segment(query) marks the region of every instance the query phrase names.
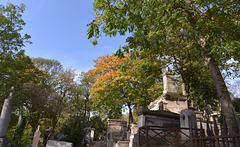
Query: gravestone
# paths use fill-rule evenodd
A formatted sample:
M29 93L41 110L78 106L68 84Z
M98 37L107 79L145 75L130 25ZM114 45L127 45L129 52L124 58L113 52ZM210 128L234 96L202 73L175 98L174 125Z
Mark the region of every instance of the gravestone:
M196 115L194 111L190 109L184 109L186 110L182 110L180 116L180 127L183 128L190 128L195 129L197 126ZM188 137L186 135L190 136L190 131L188 130L183 130L181 131L187 135L181 134L181 138L184 139L188 139Z
M163 83L164 87L163 94L154 101L152 102L148 105L148 109L153 110L162 110L169 111L180 114L181 110L186 109L188 108L187 97L184 95L178 93L175 84L175 77L173 73L169 71L169 69L167 66L166 72L162 75L163 77Z
M73 147L73 144L69 142L61 141L48 140L47 145L46 143L46 147Z

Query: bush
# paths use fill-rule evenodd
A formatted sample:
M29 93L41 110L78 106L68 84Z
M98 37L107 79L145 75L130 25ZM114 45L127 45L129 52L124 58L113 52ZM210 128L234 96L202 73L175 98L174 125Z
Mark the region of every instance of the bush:
M85 123L82 118L76 117L77 118L69 119L70 120L66 121L65 126L64 124L60 130L60 133L62 133L67 136L60 140L65 141L72 142L74 146L75 147L79 147L81 146L81 142L82 142L84 138L86 133L84 129L86 125L85 124Z

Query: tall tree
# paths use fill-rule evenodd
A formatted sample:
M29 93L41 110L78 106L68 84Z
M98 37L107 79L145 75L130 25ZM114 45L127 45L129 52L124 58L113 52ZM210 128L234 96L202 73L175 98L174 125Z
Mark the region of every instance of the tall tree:
M156 76L151 73L153 72L148 73L150 68L155 69L157 73L161 73L157 65L157 64L150 66L149 63L139 58L134 59L130 59L130 54L126 55L125 54L125 58L120 58L113 54L100 57L93 62L97 63L94 66L95 68L89 71L88 75L95 77L95 82L90 89L92 102L99 109L103 109L109 114L118 114L119 111L124 105L128 107L129 113L129 123L133 122L132 107L140 106L141 107L146 108L149 103L161 93L162 88L161 83L157 82L157 78L160 74ZM116 115L117 117L121 117L121 115Z
M32 82L24 83L18 96L19 99L21 97L20 104L27 109L28 113L28 122L31 126L33 134L35 132L40 121L44 117L44 113L46 113L47 105L49 101L49 97L53 91L52 89L45 85L39 82L31 81Z
M31 66L31 60L24 54L24 50L22 50L26 42L30 42L27 40L31 37L27 34L23 35L20 33L25 23L21 17L22 17L22 13L24 12L25 6L22 4L18 6L19 5L14 5L10 3L9 3L5 6L0 4L0 59L0 95L1 97L5 97L9 94L9 90L13 85L16 89L19 82L19 78L24 78L20 76L25 72L25 70L29 68L29 63Z
M33 58L33 62L37 68L39 68L44 73L41 78L40 83L49 86L49 90L51 90L54 92L49 93L47 103L46 105L45 116L44 116L49 124L52 128L52 132L50 133L54 133L54 131L58 125L60 119L67 116L65 112L69 112L68 109L70 105L69 101L71 100L72 96L73 95L71 95L74 90L76 86L76 82L74 80L76 75L75 70L71 69L64 69L59 61L51 59L37 58Z
M80 84L79 86L82 92L82 97L83 95L85 103L84 110L84 118L90 118L90 109L89 105L91 104L89 104L90 94L90 90L89 90L91 86L94 82L94 80L93 76L88 76L87 73L83 72L81 72L79 79Z
M96 18L89 24L88 35L89 38L94 38L93 43L97 44L96 40L103 33L110 36L114 36L117 34L124 35L127 31L133 34L127 39L129 47L138 50L151 50L157 53L161 56L167 55L169 44L177 38L181 38L187 42L191 39L189 46L189 52L193 53L199 58L205 59L205 61L208 66L216 87L222 109L226 118L228 126L232 127L232 111L233 107L230 96L221 73L220 69L226 65L228 60L233 59L239 62L239 56L240 44L239 40L240 34L239 16L240 12L240 6L239 1L235 0L229 1L224 0L208 1L203 1L199 0L193 1L180 0L176 1L171 0L167 1L163 0L143 0L139 1L131 0L95 0L93 4ZM181 49L177 48L175 49L181 51ZM169 50L170 53L173 50Z
M22 3L20 6L9 3L5 6L0 4L0 98L0 104L2 104L2 100L9 95L9 91L11 87L14 87L16 92L20 88L23 83L27 81L31 74L34 69L34 67L29 57L24 54L24 50L22 48L28 40L30 36L26 34L22 35L21 32L25 23L22 18L22 14L24 11L25 7ZM4 100L10 103L4 103L3 107L10 113L2 114L1 119L1 123L0 125L6 129L8 128L8 119L5 118L10 118L10 116L13 106L12 98ZM1 134L5 132L1 130ZM4 137L6 136L1 136Z

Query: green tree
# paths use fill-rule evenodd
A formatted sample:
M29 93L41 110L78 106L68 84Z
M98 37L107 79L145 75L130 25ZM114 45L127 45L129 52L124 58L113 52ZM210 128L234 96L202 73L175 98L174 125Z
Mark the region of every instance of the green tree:
M86 133L85 130L86 124L85 124L83 119L81 118L83 117L74 117L76 118L72 118L64 122L66 123L62 126L62 127L60 132L64 134L65 135L67 136L62 139L64 141L68 141L73 143L74 147L80 147L83 145L81 144L84 138Z
M204 59L209 68L212 77L214 81L224 115L226 115L228 127L232 126L232 112L233 107L230 96L221 73L220 69L226 67L228 60L233 59L239 62L239 54L240 47L239 36L240 38L239 11L240 5L237 0L227 1L218 0L216 1L190 1L180 0L176 1L154 0L143 0L139 1L129 0L95 0L93 4L95 14L95 18L92 22L88 24L89 28L87 33L89 38L93 38L92 43L97 44L96 39L104 33L110 36L114 36L118 34L123 35L127 32L131 33L127 40L129 48L125 48L125 50L132 49L148 51L149 50L158 54L162 57L173 51L168 49L172 42L176 42L176 39L180 38L189 43L187 46L190 53L194 54L199 59ZM181 48L174 49L181 52Z
M52 59L46 59L42 58L38 57L40 58L34 58L32 59L35 66L37 68L43 72L42 79L41 83L47 83L45 84L51 85L52 88L55 88L58 82L57 80L58 74L62 72L63 71L63 67L59 61Z
M93 62L97 63L94 66L95 68L89 71L87 74L94 77L96 82L92 86L90 89L93 106L98 110L103 110L109 116L107 117L120 118L121 116L121 109L124 106L128 107L129 113L129 123L133 122L132 107L139 107L146 108L149 103L155 98L160 95L162 90L162 86L157 79L161 72L157 63L151 65L151 63L140 59L141 58L131 59L130 54L125 56L125 58L120 58L113 54L100 57ZM155 72L151 72L150 70L155 70Z
M25 6L22 4L18 6L10 3L9 3L5 6L0 4L0 60L0 96L2 97L6 97L9 93L9 89L13 86L17 88L19 82L19 78L21 78L21 74L27 69L29 68L28 65L31 64L31 60L25 56L24 52L21 47L24 47L26 42L30 42L27 40L31 37L27 34L23 35L20 32L25 24L21 17L22 17L22 13L24 12Z
M32 129L32 133L34 133L35 132L40 121L41 120L43 119L45 114L47 110L47 105L49 101L49 97L53 91L52 90L52 89L47 86L42 84L42 83L31 81L33 82L24 83L22 87L21 91L18 97L21 97L21 99L19 100L21 107L25 107L21 109L27 109L28 115L28 122L30 125Z
M79 86L82 92L82 95L84 98L85 103L84 108L84 118L90 118L90 106L89 102L90 96L90 92L89 90L91 86L94 82L94 80L93 76L90 76L88 77L87 73L83 72L81 72L79 79L80 84Z
M78 103L78 101L73 101L73 98L76 98L74 94L79 94L79 92L76 87L78 86L74 80L76 76L75 70L71 69L64 69L59 61L51 59L38 58L34 58L33 61L34 65L38 68L43 72L43 74L40 78L40 83L46 85L52 92L48 94L45 107L47 107L46 108L44 112L45 124L52 127L52 132L50 133L54 133L54 131L58 131L58 130L60 126L60 122L63 122L65 118L68 118L72 116L75 112L71 113L73 103L70 102Z
M96 116L93 116L90 118L91 128L94 128L95 129L94 134L94 140L98 140L101 136L105 136L106 135L107 127L107 123L106 119L102 119L100 116L94 115Z
M184 80L186 84L186 89L188 98L193 101L197 105L200 110L202 110L206 109L207 105L211 105L211 108L215 109L219 108L218 103L218 97L215 85L214 86L214 82L211 76L207 66L205 65L203 61L202 62L198 61L199 62L189 61L188 63L184 65L184 68L183 73L185 78L184 79Z
M25 55L24 50L22 49L25 45L25 43L30 43L29 40L30 36L26 34L22 34L21 32L25 23L22 18L22 14L24 11L25 7L22 3L20 6L9 3L6 5L0 5L0 62L0 109L1 111L3 101L9 94L10 87L14 87L14 93L13 97L15 102L17 101L15 92L19 91L22 85L34 77L36 72L38 72L34 67L29 57ZM0 124L7 128L8 124L7 122L1 122L4 124ZM12 110L13 104L8 105L8 110ZM5 117L10 117L9 115Z

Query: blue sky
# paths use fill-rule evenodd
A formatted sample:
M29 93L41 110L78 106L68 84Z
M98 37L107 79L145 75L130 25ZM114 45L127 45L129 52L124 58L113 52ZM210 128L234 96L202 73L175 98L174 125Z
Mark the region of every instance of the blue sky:
M51 59L55 59L61 62L65 69L71 67L79 72L83 71L87 71L92 68L94 64L93 60L108 53L115 53L119 46L125 44L125 36L122 37L120 36L112 38L106 37L100 37L98 45L94 47L88 39L86 34L87 28L86 24L90 23L93 18L92 14L93 12L93 5L92 7L93 0L1 0L0 4L5 4L8 2L15 4L19 4L22 3L26 5L26 9L23 15L23 20L27 23L22 32L27 33L33 38L29 39L34 43L25 47L26 54L32 57L39 57Z
M82 71L87 71L92 68L94 64L93 60L100 56L116 52L120 45L124 45L126 37L124 36L119 36L111 38L102 36L98 41L99 43L95 48L87 38L86 32L87 30L87 24L93 20L92 12L93 14L93 8L92 4L94 0L0 0L0 4L5 4L8 2L15 4L25 3L26 9L23 15L23 18L27 24L24 28L23 32L32 36L31 40L33 44L28 45L24 48L27 54L31 57L40 57L44 58L53 59L60 61L65 68L70 68L76 69L77 73L79 73ZM230 80L229 86L234 85L233 81ZM234 80L239 83L239 78L238 80Z

